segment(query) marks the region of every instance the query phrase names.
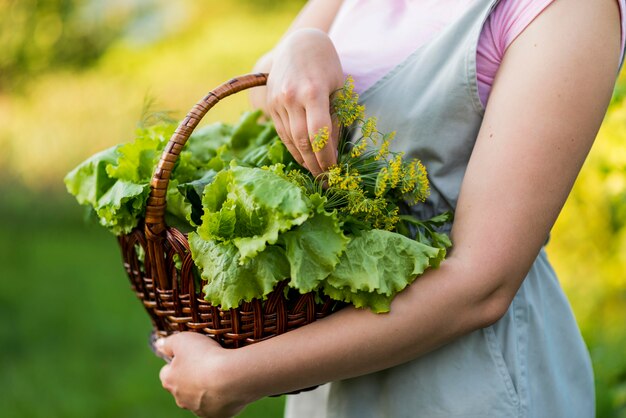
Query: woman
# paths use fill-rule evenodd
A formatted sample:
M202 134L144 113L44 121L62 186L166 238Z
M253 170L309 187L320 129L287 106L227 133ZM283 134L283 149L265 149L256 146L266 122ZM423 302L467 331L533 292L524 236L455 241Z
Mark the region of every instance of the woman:
M335 148L328 146L315 154L310 147L310 134L331 123L328 95L343 84L344 73L354 74L368 115L378 116L381 131L398 130L396 148L420 157L428 169L433 193L423 216L454 208L453 250L439 269L429 271L394 299L390 314L376 315L366 310L346 309L310 325L259 344L235 350L225 350L206 337L184 332L161 341L161 350L174 358L160 373L164 387L173 393L179 405L205 417L233 416L248 403L265 396L333 381L329 395L300 394L288 401L292 416L365 417L591 417L594 413L593 377L587 352L567 302L548 263L543 246L594 139L608 105L622 57L623 0L509 0L399 1L379 3L363 0L311 0L274 50L259 62L257 70L270 72L267 88L256 91L251 99L273 119L282 140L296 159L316 175L335 162ZM524 26L502 45L489 81L488 48L483 45L489 32L507 29L506 12L521 21L527 7ZM405 18L424 18L434 26L419 36ZM414 36L422 38L407 54Z

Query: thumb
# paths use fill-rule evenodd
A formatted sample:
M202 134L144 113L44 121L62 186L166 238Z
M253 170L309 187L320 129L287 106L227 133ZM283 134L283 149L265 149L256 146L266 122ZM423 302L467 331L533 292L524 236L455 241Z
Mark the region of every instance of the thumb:
M175 346L175 335L171 335L173 336L158 338L154 343L155 354L163 359L169 364L174 356Z

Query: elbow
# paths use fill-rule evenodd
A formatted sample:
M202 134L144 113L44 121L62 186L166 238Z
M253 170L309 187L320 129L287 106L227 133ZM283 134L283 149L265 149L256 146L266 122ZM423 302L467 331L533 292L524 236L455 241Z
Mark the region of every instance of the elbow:
M483 328L488 327L496 323L506 314L512 302L513 297L507 294L499 294L505 292L496 292L493 294L488 296L480 303L478 305L476 316L478 324L477 328Z
M507 313L516 294L525 276L520 269L513 270L497 266L493 264L486 263L479 266L474 264L471 269L465 268L464 271L473 271L474 274L466 275L465 289L466 295L472 295L467 299L469 309L471 313L469 317L473 319L472 324L472 328L476 329L488 327L499 321Z

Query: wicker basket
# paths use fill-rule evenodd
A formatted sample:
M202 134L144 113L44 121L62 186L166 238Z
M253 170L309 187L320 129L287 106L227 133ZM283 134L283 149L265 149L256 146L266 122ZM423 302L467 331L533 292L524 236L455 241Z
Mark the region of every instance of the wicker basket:
M220 100L232 94L252 87L266 85L267 74L251 74L235 78L221 85L209 93L195 105L180 124L166 146L151 181L151 189L146 211L145 222L129 234L118 237L125 265L133 290L142 302L153 322L155 336L166 336L179 331L191 331L203 333L215 339L224 347L236 348L281 334L324 317L341 307L329 298L318 304L313 293L301 295L297 294L286 298L283 291L287 281L281 282L265 301L254 300L243 304L236 309L223 310L207 302L194 280L194 265L186 235L165 224L166 192L171 172L179 155L190 135L207 112ZM143 252L143 262L139 256Z

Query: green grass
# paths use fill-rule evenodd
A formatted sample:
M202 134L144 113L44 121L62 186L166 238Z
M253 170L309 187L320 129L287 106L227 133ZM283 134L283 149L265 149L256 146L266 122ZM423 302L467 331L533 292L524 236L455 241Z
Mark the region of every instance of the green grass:
M0 295L0 402L4 418L41 417L134 417L192 417L191 413L177 408L171 396L159 385L158 372L163 363L150 352L147 343L151 324L139 301L131 291L121 263L121 257L114 237L97 225L86 225L83 221L83 211L70 197L60 193L28 194L4 186L0 191L0 273L2 288ZM282 415L283 398L264 400L249 406L240 417L277 417Z

